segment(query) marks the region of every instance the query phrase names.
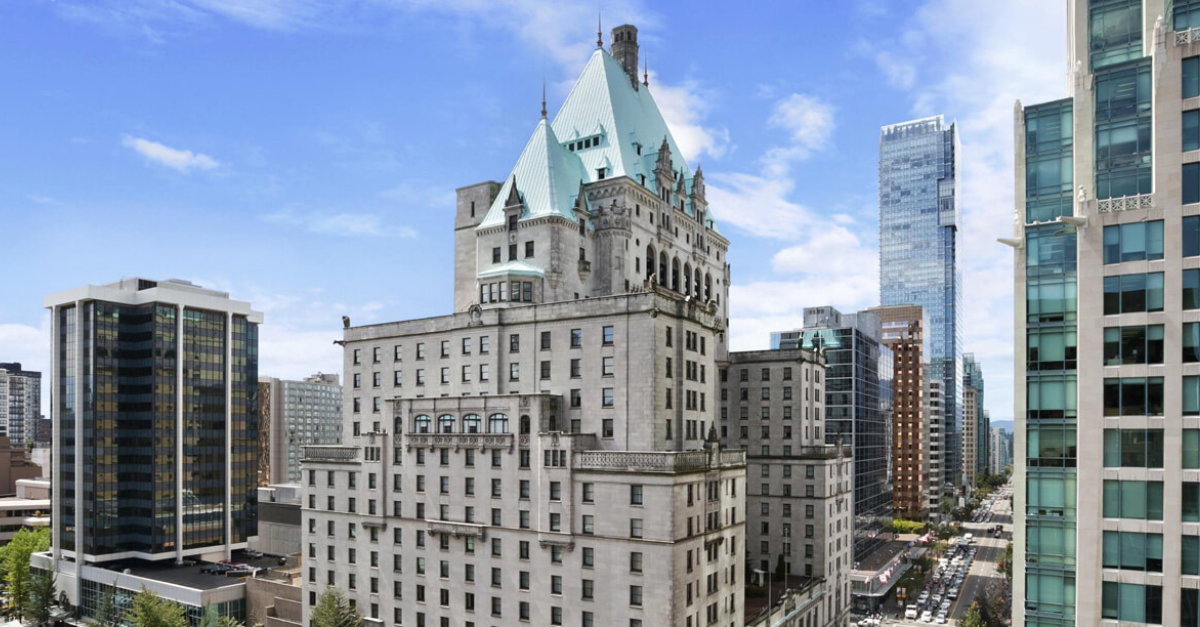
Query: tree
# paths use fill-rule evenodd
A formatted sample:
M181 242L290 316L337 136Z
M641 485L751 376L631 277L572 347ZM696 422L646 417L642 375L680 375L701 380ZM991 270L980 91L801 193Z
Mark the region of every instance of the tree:
M27 607L31 582L30 556L34 553L49 550L49 528L43 527L38 529L22 528L9 543L0 549L0 571L3 575L3 581L7 588L10 607L20 619L23 615L23 610Z
M183 605L172 601L163 599L153 592L144 588L133 597L129 610L125 613L125 620L135 627L188 627L188 622Z
M39 571L32 575L23 613L27 619L26 623L35 627L47 627L52 624L52 609L55 604L55 577L53 572Z
M960 624L963 627L988 627L983 617L978 603L973 603L969 610L964 616Z
M350 606L338 588L329 587L321 595L316 606L313 610L311 618L313 627L361 627L362 621L354 609Z

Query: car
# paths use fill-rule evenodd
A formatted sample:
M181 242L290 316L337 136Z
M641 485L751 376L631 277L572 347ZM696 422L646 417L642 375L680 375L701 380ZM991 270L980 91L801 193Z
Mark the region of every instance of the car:
M957 599L959 595L959 587L952 587L948 593L948 598L952 600Z
M935 619L935 624L947 624L947 614L944 612L940 612Z
M906 607L905 618L908 619L916 619L919 615L918 611L918 607L915 605L910 605Z
M931 611L926 611L921 614L920 621L924 623L931 623L933 620L933 615Z

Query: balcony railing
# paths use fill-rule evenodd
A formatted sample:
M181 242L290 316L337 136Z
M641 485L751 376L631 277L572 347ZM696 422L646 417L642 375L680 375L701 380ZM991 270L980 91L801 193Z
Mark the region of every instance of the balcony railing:
M1191 28L1191 29L1175 31L1174 33L1175 45L1179 46L1195 42L1200 41L1200 28Z
M1098 212L1103 213L1124 211L1138 209L1150 209L1154 206L1152 193L1139 195L1102 199L1097 201Z
M457 450L463 448L486 449L507 449L511 450L514 444L514 434L441 434L433 433L427 434L410 433L402 435L404 445L408 448L453 448Z
M479 524L461 522L426 519L429 534L448 534L455 537L466 536L470 536L485 539L487 526Z
M711 453L707 451L696 451L675 453L669 452L584 451L578 454L573 461L576 470L599 470L641 472L681 473L745 465L745 452L740 450L719 452L716 460L711 460Z
M303 446L303 461L309 462L330 463L357 463L360 461L359 457L360 447L352 446Z

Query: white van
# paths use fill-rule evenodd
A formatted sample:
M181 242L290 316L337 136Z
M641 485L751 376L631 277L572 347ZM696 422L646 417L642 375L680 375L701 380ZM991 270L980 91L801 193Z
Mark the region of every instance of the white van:
M917 619L919 615L918 613L918 609L916 605L908 605L906 609L905 616L906 619Z
M973 534L972 533L969 533L965 534L965 539L966 543L970 544L974 542Z

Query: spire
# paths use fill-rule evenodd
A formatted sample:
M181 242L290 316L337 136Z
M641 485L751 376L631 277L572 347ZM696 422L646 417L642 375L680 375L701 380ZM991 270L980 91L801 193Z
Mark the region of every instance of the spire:
M547 117L546 100L546 89L545 80L543 80L542 98L541 105L541 118L544 119Z
M649 83L648 82L648 53L644 59L644 78L643 85L648 87Z
M505 203L505 207L514 207L521 206L523 202L517 187L516 175L514 173L512 177L512 184L510 187L510 191Z
M602 30L602 16L600 11L598 9L598 20L597 43L597 49L603 49Z

